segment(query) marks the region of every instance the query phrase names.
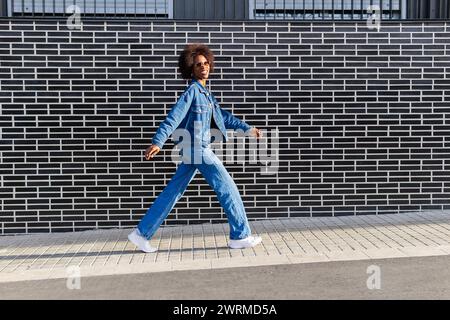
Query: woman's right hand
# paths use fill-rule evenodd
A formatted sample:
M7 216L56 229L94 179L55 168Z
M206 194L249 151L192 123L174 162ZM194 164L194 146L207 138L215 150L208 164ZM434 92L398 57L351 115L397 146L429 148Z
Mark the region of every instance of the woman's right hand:
M145 156L146 160L149 160L160 151L160 148L156 145L152 144L151 146L147 148L145 152Z

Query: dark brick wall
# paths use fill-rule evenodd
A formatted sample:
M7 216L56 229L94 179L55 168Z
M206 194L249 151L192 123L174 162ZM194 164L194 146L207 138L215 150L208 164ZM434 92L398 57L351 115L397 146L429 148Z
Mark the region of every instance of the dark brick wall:
M450 22L408 22L383 24L380 31L368 29L365 23L341 22L331 23L273 22L85 21L82 30L68 30L64 21L50 20L25 21L0 19L0 212L0 233L50 232L134 226L170 179L177 167L170 157L173 142L169 139L161 153L152 161L144 161L143 154L157 128L186 85L177 74L177 56L187 42L203 42L209 45L216 53L216 72L208 83L222 106L250 124L264 130L279 129L279 171L272 176L260 173L261 163L224 163L240 189L250 219L286 217L394 213L407 211L450 209ZM199 172L167 219L166 224L227 221L216 197Z

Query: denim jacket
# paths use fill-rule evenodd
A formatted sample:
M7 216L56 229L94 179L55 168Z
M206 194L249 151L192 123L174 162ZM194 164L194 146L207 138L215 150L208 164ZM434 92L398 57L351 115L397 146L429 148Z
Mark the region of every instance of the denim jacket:
M210 131L211 125L219 130L225 141L229 141L225 129L242 130L248 136L249 130L253 127L234 116L228 111L222 109L213 94L208 91L197 79L192 78L184 92L178 99L176 103L168 114L165 120L161 123L152 140L152 144L156 145L162 149L166 141L176 129L185 129L191 140L190 142L195 145L205 147L211 143L211 138ZM174 138L175 145L181 142Z

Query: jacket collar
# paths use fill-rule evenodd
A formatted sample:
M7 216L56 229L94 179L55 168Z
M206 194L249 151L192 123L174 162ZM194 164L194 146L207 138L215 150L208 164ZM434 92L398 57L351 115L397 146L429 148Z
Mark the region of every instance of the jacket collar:
M206 93L209 94L208 90L201 84L199 80L193 77L191 79L191 83L196 83L198 87L202 93Z

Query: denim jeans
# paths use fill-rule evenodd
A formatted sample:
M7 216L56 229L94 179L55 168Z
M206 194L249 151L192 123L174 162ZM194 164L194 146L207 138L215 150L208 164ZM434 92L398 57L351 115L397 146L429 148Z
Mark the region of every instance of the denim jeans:
M219 201L225 212L230 226L230 239L236 240L245 238L251 234L250 228L242 200L240 196L238 188L230 175L222 163L209 146L198 149L193 148L186 151L181 150L182 160L171 180L159 195L140 222L137 227L142 236L148 239L152 237L178 201L182 196L191 180L194 178L198 170L216 193ZM202 161L190 161L194 156ZM194 152L199 152L200 156L194 155Z

